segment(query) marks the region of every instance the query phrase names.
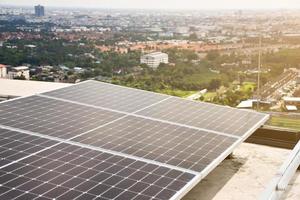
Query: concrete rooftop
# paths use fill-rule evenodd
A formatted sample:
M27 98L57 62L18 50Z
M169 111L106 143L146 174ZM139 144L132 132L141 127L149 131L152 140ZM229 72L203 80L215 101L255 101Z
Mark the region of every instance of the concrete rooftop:
M69 85L71 85L67 83L58 83L50 82L34 81L16 80L4 79L0 79L0 96L27 96L49 91L65 87Z
M273 178L280 167L287 158L291 151L289 150L247 143L243 143L233 152L233 158L224 160L221 164L187 194L182 200L257 200L261 194ZM291 184L283 199L288 200L300 200L300 172L298 171L291 183Z

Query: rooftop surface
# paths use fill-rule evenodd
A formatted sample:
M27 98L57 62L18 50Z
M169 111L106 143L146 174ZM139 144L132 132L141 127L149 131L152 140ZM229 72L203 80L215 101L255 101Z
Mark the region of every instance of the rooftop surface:
M44 82L38 81L34 81L16 80L4 79L0 79L0 95L7 96L27 96L49 91L65 87L69 85L71 84L63 83Z
M286 101L296 101L300 102L300 97L283 97L283 100Z
M233 158L224 160L221 164L187 194L183 199L184 200L257 200L273 178L291 151L284 149L246 143L242 143L233 153ZM288 200L300 200L300 172L297 171L283 199Z
M166 56L167 54L166 53L158 52L152 52L154 53L150 53L143 56L157 57Z

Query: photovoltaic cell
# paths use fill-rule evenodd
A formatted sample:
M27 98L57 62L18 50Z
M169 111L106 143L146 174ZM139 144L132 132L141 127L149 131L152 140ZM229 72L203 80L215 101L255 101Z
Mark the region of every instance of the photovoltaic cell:
M70 103L37 96L30 96L32 97L23 98L12 101L6 102L0 104L0 124L11 127L39 133L60 138L67 139L90 130L114 120L124 115L108 111Z
M235 142L238 139L198 130L160 122L132 116L128 116L116 122L83 135L72 139L73 141L115 151L164 163L200 172Z
M227 107L204 103L190 101L164 95L93 81L83 83L46 93L40 96L33 96L6 102L0 104L0 126L11 130L0 129L0 199L100 199L105 200L114 199L119 200L130 199L141 200L145 199L160 200L180 197L197 181L211 170L228 155L238 142L242 142L246 137L266 120L267 115L249 111L243 111ZM54 141L43 138L50 135Z
M45 93L43 94L49 96L69 100L91 105L103 107L120 111L129 112L134 112L141 109L165 99L169 97L166 95L158 94L141 90L126 88L110 84L103 83L94 81L89 81L74 86L68 87Z
M42 150L53 145L57 144L57 142L45 139L14 131L12 131L4 129L0 129L0 168L4 166L17 160L21 159L34 153Z
M59 144L52 148L47 149L39 153L0 169L0 199L55 199L59 200L82 199L102 199L106 200L113 199L119 200L130 199L140 200L144 199L163 200L170 199L179 190L195 177L194 175L180 171L124 157L67 144Z
M221 106L208 103L190 101L165 95L157 94L145 91L133 89L94 81L89 81L81 84L45 93L44 95L85 104L111 109L122 112L134 113L138 115L195 127L233 135L241 137L250 129L254 127L258 122L266 117L267 115L255 112L240 110L224 106Z
M215 105L207 103L198 102L185 100L183 99L172 97L160 103L141 111L136 113L136 114L157 119L164 120L177 123L219 132L239 136L243 136L246 132L252 128L259 122L267 116L267 115L256 112L235 109L228 107Z

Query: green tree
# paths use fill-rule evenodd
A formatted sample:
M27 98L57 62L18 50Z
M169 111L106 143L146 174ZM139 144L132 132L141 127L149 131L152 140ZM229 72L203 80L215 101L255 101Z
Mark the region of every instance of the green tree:
M221 86L222 82L220 79L212 79L209 84L208 87L209 90L215 90L219 88Z
M198 41L198 37L196 33L193 33L189 35L189 40L194 41Z

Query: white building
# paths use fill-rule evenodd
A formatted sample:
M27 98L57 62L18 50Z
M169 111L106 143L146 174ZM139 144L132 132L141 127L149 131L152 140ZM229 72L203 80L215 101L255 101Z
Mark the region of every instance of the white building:
M161 63L169 64L168 63L168 54L160 52L155 52L153 53L152 53L141 56L141 62L142 64L146 64L150 67L153 68L157 68L160 64Z
M0 64L0 78L6 78L7 74L7 70L6 65Z
M29 80L30 76L29 72L29 68L25 66L18 66L20 67L15 67L11 68L11 69L8 73L8 78L11 79L15 79L15 78L23 76L26 80Z

